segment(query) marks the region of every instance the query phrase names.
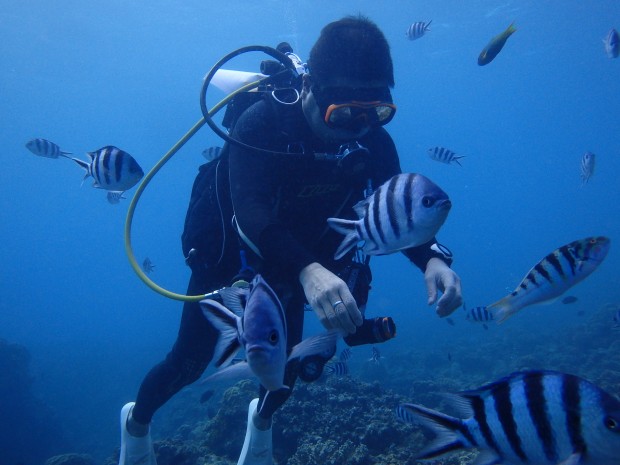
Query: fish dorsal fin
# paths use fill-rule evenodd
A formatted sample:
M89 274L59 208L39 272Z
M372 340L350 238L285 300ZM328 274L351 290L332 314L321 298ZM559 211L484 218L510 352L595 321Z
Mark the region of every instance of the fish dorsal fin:
M369 198L360 201L356 203L353 207L353 208L355 212L358 216L358 218L363 218L365 215L367 206L369 202Z
M241 347L239 336L240 318L218 302L210 299L205 299L199 302L205 316L220 333L220 335L216 346L214 355L216 367L225 366L231 363L232 360Z

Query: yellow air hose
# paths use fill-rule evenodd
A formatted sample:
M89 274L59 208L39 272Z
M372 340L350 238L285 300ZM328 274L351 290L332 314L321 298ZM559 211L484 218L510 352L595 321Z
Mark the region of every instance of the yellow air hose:
M131 228L136 206L143 192L148 184L155 175L182 147L206 122L204 115L155 165L146 175L139 185L130 203L126 218L124 230L124 238L125 250L131 266L140 279L150 288L156 292L168 298L181 301L194 302L204 299L205 295L195 295L191 296L175 293L167 290L158 285L146 275L137 262L131 244ZM209 111L209 116L213 116L233 98L239 93L248 91L259 86L264 79L261 79L245 85L228 95Z

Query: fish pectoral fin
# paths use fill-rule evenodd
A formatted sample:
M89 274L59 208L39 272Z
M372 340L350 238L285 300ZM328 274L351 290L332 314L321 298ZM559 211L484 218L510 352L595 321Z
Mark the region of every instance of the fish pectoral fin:
M560 465L577 465L581 462L582 456L581 452L578 452L571 454L567 459L557 464Z
M289 356L288 360L305 357L311 355L319 354L333 350L334 353L339 335L338 331L328 331L317 335L309 337L293 347Z
M250 368L247 362L240 362L220 369L200 382L200 384L204 384L221 381L230 380L237 380L253 378L254 374Z
M494 452L487 450L482 450L471 465L500 465L502 462L500 457Z

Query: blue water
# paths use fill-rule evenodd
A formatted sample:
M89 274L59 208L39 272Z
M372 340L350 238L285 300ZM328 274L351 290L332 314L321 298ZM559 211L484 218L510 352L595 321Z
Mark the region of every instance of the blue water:
M438 238L452 249L468 306L490 304L515 287L530 267L558 246L589 235L606 235L612 239L611 252L597 271L569 293L580 297L576 308L557 304L527 308L489 338L508 338L524 329L544 336L581 323L575 309L591 311L620 302L619 254L620 222L618 215L620 159L620 59L608 59L601 41L611 27L620 28L619 2L495 0L410 2L344 1L133 1L24 0L2 2L0 17L0 135L2 151L0 228L0 339L25 346L30 351L34 394L55 413L49 429L61 429L69 444L60 451L89 453L100 462L118 446L117 414L124 403L133 399L146 370L163 357L175 339L181 304L157 295L137 279L124 253L123 230L128 200L112 206L88 180L80 187L82 172L71 160L37 158L23 146L35 136L49 139L77 155L112 144L130 152L147 170L200 118L198 98L202 78L219 58L242 45L288 42L305 58L323 25L346 14L364 13L383 29L391 45L395 65L397 117L388 127L398 148L404 170L424 173L448 191L454 206ZM182 294L189 275L179 243L191 185L204 148L220 143L212 132L203 128L155 178L137 207L132 238L137 259L149 256L157 268L153 276L160 285ZM399 324L399 338L383 348L386 355L408 348L424 352L450 350L453 355L479 344L484 331L473 331L459 312L452 327L428 309L422 275L399 255L374 259L374 280L369 313L392 314ZM517 30L493 63L481 68L475 63L482 46L514 20ZM439 144L464 156L463 167L443 165L428 158L425 150ZM579 160L586 150L597 154L596 172L586 187L580 187ZM404 33L411 22L433 19L430 33L414 43ZM238 60L239 69L255 71L261 55ZM23 443L36 450L37 439L22 436Z

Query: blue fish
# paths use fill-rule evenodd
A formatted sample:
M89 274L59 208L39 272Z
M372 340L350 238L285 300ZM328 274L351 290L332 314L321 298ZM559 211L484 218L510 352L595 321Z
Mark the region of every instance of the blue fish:
M284 373L287 362L293 359L321 353L329 349L335 351L338 333L333 331L310 337L292 348L291 353L287 357L287 327L283 308L276 294L260 275L256 275L247 288L232 287L223 289L215 293L221 298L222 303L210 298L200 302L204 314L220 333L214 356L216 367L226 367L209 377L205 381L228 376L235 376L249 369L265 388L270 391L289 388L284 384ZM227 367L242 346L245 351L247 362L240 362Z
M406 421L421 425L433 431L437 437L417 455L416 460L431 460L459 450L477 448L480 452L475 461L476 465L520 464L533 465L617 465L620 457L620 402L600 388L586 380L573 375L550 371L526 371L512 374L505 378L474 390L461 392L451 397L455 406L465 418L456 418L416 404L402 404L396 415Z
M526 306L554 299L562 294L567 290L587 277L602 263L610 248L610 240L606 237L600 236L598 237L590 237L572 242L561 247L549 254L534 266L526 275L514 291L495 303L486 307L491 314L499 324Z

